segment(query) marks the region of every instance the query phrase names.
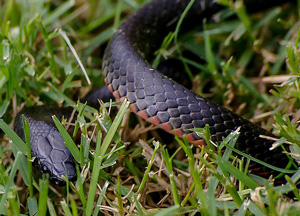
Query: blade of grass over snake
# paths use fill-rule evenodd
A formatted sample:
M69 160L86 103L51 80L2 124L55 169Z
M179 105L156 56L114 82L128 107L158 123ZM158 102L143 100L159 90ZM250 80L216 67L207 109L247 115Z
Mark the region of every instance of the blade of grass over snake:
M238 154L255 162L260 164L273 170L275 170L281 173L283 173L292 174L296 172L296 170L283 169L278 167L273 166L262 161L253 157L238 150L226 144L225 145L225 146L234 152Z
M64 127L60 122L56 116L53 116L52 118L57 128L61 135L64 140L64 143L70 151L74 158L78 163L82 163L81 159L80 152L77 147L76 145L69 134Z
M25 138L27 146L27 158L28 176L29 193L29 197L32 198L33 198L33 186L32 169L32 163L31 150L30 135L28 119L24 117L24 114L22 114L22 121L24 130Z
M254 189L259 186L259 185L244 173L240 171L240 170L235 167L230 163L226 161L221 158L217 158L216 161L218 165L219 165L223 172L223 173L227 172L231 174L241 181L248 187L252 189Z

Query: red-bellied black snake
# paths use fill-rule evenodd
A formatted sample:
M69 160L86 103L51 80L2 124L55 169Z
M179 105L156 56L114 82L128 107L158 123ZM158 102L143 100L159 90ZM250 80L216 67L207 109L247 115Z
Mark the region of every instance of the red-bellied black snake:
M161 42L170 31L174 31L175 26L190 2L190 0L154 0L143 7L129 17L119 28L107 46L103 60L103 72L107 86L116 98L122 101L126 98L130 103L130 109L142 118L166 131L181 137L185 135L188 141L197 145L205 143L191 128L202 128L208 125L212 141L219 142L230 133L240 127L240 133L235 148L269 164L280 167L285 167L289 159L283 154L281 147L270 151L273 141L260 137L264 135L275 137L271 133L231 111L216 104L185 88L161 74L148 63ZM37 158L41 171L50 173L50 178L58 184L64 183L60 176L67 171L70 180L76 178L75 164L71 154L64 145L62 137L57 138L62 142L58 142L56 138L60 136L57 132L52 133L54 127L52 123L40 123L39 119L30 121L32 149L33 156ZM183 29L189 29L196 25L201 25L204 19L208 20L223 7L213 0L196 0L193 4L184 18ZM282 0L244 0L245 5L248 12L255 12L286 2ZM24 139L20 117L17 121L16 131Z
M287 164L287 159L282 153L282 149L278 148L272 151L269 149L274 142L259 136L264 135L273 137L274 135L262 128L231 111L207 100L199 95L194 93L159 73L156 69L151 66L148 61L155 50L168 32L174 31L174 27L185 9L191 0L155 0L140 9L126 20L116 32L110 42L105 52L103 63L103 72L105 81L113 95L118 99L122 101L126 98L130 103L130 109L139 116L151 123L158 126L164 130L181 137L185 135L188 141L195 144L204 144L203 139L196 134L191 128L203 128L207 125L209 125L212 141L219 142L231 132L240 127L240 135L235 146L239 150L272 165L283 167ZM196 0L187 13L184 24L188 25L201 25L204 19L208 19L223 7L210 0ZM264 1L244 1L247 9L250 12L258 11L278 4L285 1Z

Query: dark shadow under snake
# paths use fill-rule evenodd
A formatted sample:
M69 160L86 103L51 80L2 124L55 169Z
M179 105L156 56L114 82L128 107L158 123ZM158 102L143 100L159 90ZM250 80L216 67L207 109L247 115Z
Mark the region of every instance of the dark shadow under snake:
M280 148L269 150L273 142L267 139L261 138L260 134L274 137L274 135L240 116L194 93L159 73L159 72L146 62L151 59L153 53L167 34L174 29L178 21L191 0L155 0L140 9L126 20L116 32L106 48L103 60L103 73L107 86L116 98L122 101L126 98L130 103L130 109L142 118L166 131L181 137L185 135L188 141L197 145L205 143L191 128L202 128L209 124L212 141L219 142L231 132L240 127L240 135L235 146L239 150L265 162L278 167L285 167L288 162L288 158L284 156ZM76 179L75 164L71 154L65 146L62 139L51 122L39 123L40 119L36 120L26 114L30 121L30 127L32 143L32 154L36 157L41 171L49 173L52 181L56 184L63 184L62 176L66 171L70 180ZM203 23L203 19L208 19L224 7L212 0L196 0L189 10L184 19L183 28L188 29ZM244 0L248 12L256 12L286 2L283 0ZM19 117L16 121L16 130L20 136L24 137ZM262 171L270 172L263 167Z

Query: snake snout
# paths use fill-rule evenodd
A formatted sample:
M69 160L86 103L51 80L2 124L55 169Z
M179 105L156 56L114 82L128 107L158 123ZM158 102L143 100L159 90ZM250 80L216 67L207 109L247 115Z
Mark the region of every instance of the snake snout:
M42 136L38 139L36 148L37 152L35 154L37 159L38 165L40 168L41 172L45 173L49 173L51 182L52 182L58 185L62 185L66 183L64 181L62 176L67 176L70 181L74 180L76 178L76 174L75 163L72 155L68 148L65 146L64 141L62 137L59 132L55 130L56 131L51 131L46 136Z
M46 174L48 173L49 174L49 178L52 183L56 185L63 186L67 183L65 181L63 178L63 176L67 176L67 177L69 181L73 181L76 180L76 173L75 164L73 161L61 162L57 162L52 164L47 161L48 160L38 160L37 165L38 168L40 168L41 173Z

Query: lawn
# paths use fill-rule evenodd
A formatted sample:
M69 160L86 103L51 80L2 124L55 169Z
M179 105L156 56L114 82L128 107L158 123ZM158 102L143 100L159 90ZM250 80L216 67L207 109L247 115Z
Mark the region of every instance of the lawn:
M0 215L11 215L178 215L299 215L300 205L298 161L300 157L299 109L300 105L300 68L298 6L289 3L250 15L244 9L242 4L235 4L230 1L222 0L226 6L214 16L213 20L188 33L180 34L175 43L170 34L155 53L154 66L168 59L181 62L188 71L185 76L194 91L260 125L281 138L276 142L278 149L283 142L291 146L284 154L291 154L290 170L273 169L284 173L279 177L284 180L279 185L273 176L265 178L251 174L251 157L234 152L235 141L240 134L236 130L216 146L200 147L192 146L188 142L169 135L130 112L127 103L113 102L101 103L100 108L93 108L78 101L90 92L105 84L102 75L102 58L106 45L122 21L145 4L146 0L121 0L101 1L57 0L51 1L29 0L0 0L0 112ZM34 158L30 158L30 147L12 132L15 117L21 108L39 105L67 107L72 106L79 112L74 123L55 121L77 163L77 182L67 182L67 186L61 187L51 184L47 175L41 175L33 167ZM68 134L65 127L74 128L74 133ZM205 136L209 141L209 131L204 130Z

